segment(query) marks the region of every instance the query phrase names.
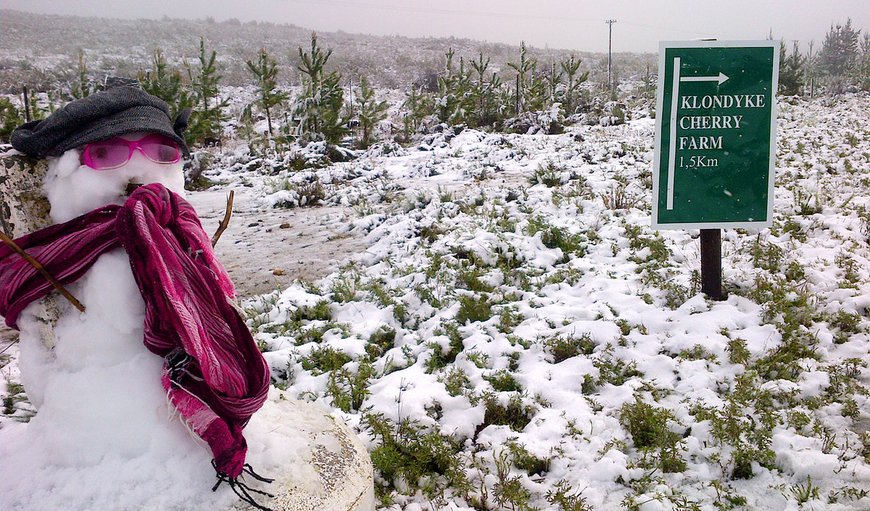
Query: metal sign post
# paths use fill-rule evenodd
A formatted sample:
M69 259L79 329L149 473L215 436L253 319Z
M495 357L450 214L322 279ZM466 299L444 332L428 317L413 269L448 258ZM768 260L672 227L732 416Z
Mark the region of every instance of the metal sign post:
M775 98L778 77L779 49L776 41L703 41L699 42L660 42L655 165L653 176L652 227L656 229L701 229L702 289L710 298L721 299L721 228L763 228L772 225L776 125Z

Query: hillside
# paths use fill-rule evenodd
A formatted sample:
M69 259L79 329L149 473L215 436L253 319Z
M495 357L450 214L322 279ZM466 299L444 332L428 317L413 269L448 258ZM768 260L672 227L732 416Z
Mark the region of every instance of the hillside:
M208 48L216 50L223 77L223 85L238 86L252 83L243 61L253 58L260 48L265 48L279 60L282 82L293 84L296 78L297 47L308 47L311 30L297 26L264 22L253 22L169 19L153 20L123 20L34 14L0 9L0 93L16 93L26 83L36 90L46 90L75 76L79 50L83 51L90 71L98 80L102 75L135 76L139 69L148 68L154 49L161 48L170 62L180 63L182 58L196 56L200 36L204 38ZM379 87L404 89L410 84L440 70L446 49L454 48L458 57L470 59L482 52L491 58L494 69L505 69L505 63L516 59L517 47L458 38L417 38L362 35L339 32L322 32L317 34L321 44L334 50L330 63L347 78L357 80L363 74ZM532 48L529 53L544 63L573 53L582 58L593 79L606 81L606 55L576 51ZM656 61L654 54L619 54L614 63L615 76L639 76L649 65L655 69Z

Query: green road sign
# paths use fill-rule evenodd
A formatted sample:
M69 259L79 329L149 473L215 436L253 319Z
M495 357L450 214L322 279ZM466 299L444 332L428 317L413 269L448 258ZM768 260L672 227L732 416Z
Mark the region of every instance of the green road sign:
M778 41L704 41L700 42L660 42L655 158L653 178L652 227L656 229L747 227L768 227L772 224L775 146L775 95L777 87L779 54Z

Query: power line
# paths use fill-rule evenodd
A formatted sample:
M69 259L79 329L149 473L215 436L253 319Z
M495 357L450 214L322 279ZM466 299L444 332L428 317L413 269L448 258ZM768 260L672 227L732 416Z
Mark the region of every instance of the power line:
M690 30L686 30L683 28L674 27L658 25L652 25L632 22L623 20L623 23L627 25L659 31L666 31L675 32L700 36L708 36L711 34L708 32L703 32Z

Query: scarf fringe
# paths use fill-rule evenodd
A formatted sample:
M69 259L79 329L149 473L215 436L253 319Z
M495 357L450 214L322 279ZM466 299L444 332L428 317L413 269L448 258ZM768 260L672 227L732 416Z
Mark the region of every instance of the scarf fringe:
M196 445L198 445L203 448L208 452L211 453L210 447L206 441L195 432L191 426L174 405L171 400L170 391L165 392L168 417L170 422L177 420L181 423L185 430ZM192 395L194 394L187 392Z
M265 496L269 498L275 498L273 494L250 487L240 480L244 474L238 478L232 478L218 470L216 462L212 459L212 465L215 469L218 480L212 488L213 493L220 487L222 483L226 482L237 496L243 501L261 511L275 511L258 503L250 493L254 493ZM249 474L257 480L268 484L274 482L274 479L263 477L256 473L250 465L246 463L242 472Z

